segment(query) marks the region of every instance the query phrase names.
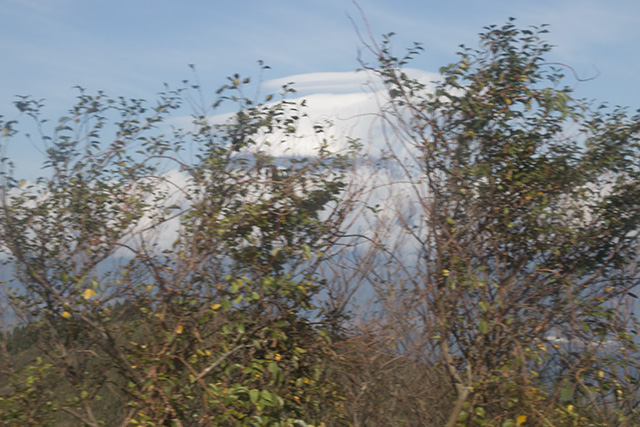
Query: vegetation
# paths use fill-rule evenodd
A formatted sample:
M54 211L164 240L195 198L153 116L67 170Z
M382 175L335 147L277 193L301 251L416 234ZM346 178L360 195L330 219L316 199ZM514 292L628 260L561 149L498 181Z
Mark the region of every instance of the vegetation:
M638 349L632 290L639 284L637 223L640 219L640 116L575 99L562 74L568 67L546 63L542 28L518 29L512 23L485 29L477 49L462 48L459 61L441 69L442 80L430 84L408 77L404 67L421 50L418 45L399 58L392 52L390 39L364 41L376 63L362 66L375 74L386 89L378 118L388 130L384 158L367 156L357 141L347 141L349 149L334 153L326 123L313 126L317 152L308 158L287 154L304 116L304 103L287 99L293 90L285 85L281 101L245 97L250 81L233 75L211 108L201 101L197 84L163 93L156 104L81 91L76 106L47 134L38 101L22 97L16 104L22 115L34 118L46 149L48 175L31 184L17 179L7 158L2 169L0 238L13 272L6 301L22 323L4 330L0 345L0 419L3 425L288 426L300 425L409 426L638 426ZM195 112L189 127L169 129L169 120L186 102ZM222 125L209 118L222 102L236 102L237 112ZM2 121L4 142L16 137L16 120ZM358 180L359 167L370 170L377 165L378 179ZM357 236L353 222L365 219L367 231ZM356 311L353 304L369 297L373 301Z
M381 62L377 71L391 95L383 114L399 137L388 144L389 156L401 165L406 180L411 181L411 202L397 209L395 234L403 248L411 248L403 260L396 249L388 250L388 259L394 266L383 280L387 295L382 323L402 337L403 353L445 369L452 392L452 406L443 425L545 425L633 425L637 423L637 355L631 291L637 284L639 197L638 167L640 116L629 117L624 109L595 109L572 98L571 88L561 86L563 68L544 63L544 56L551 48L538 38L544 29L519 30L511 22L503 27L489 27L478 50L462 49L459 62L442 69L442 79L433 90L403 74L402 67L418 48L409 51L407 58L393 58L387 39L374 52ZM406 313L401 319L391 314Z

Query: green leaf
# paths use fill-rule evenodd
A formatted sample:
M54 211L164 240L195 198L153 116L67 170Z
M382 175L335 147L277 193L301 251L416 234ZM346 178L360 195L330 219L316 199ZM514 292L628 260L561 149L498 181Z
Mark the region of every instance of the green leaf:
M482 320L478 323L478 327L479 331L485 334L488 332L489 328L487 321L483 320Z
M281 377L281 372L279 367L277 363L273 362L270 362L267 366L268 371L270 372L274 380L274 381L279 382Z
M276 402L275 396L272 392L263 389L260 393L261 400L265 402L268 406L273 406Z
M563 401L571 401L573 396L573 390L570 388L567 387L560 389L560 396Z
M260 390L254 389L253 389L249 391L249 393L250 401L254 404L255 404L259 401L260 395Z

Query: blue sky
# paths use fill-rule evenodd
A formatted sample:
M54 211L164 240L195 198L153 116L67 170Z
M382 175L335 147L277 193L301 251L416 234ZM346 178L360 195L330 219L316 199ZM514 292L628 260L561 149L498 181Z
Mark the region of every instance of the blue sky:
M361 45L347 14L351 15L361 30L365 30L357 9L350 0L273 0L269 1L139 0L0 0L0 114L10 119L18 112L11 106L15 95L29 95L46 100L46 116L53 118L63 115L77 94L71 87L79 85L92 91L103 90L112 95L152 99L165 82L175 87L192 76L187 64L195 64L205 91L213 92L230 74L257 75L259 58L271 67L264 79L301 81L302 94L343 94L357 91L358 87L347 74L358 67L357 50ZM439 67L453 61L459 44L474 45L483 26L503 23L512 15L520 26L550 24L549 42L558 46L548 59L572 65L584 78L600 73L596 80L580 83L568 80L576 88L578 96L638 108L640 91L640 24L640 2L633 0L590 1L586 0L484 0L434 1L420 0L359 0L375 36L392 31L396 33L395 43L399 51L416 41L424 44L425 52L411 66L426 72L437 72ZM32 160L31 146L24 143L11 151L15 156ZM324 100L325 106L338 101Z

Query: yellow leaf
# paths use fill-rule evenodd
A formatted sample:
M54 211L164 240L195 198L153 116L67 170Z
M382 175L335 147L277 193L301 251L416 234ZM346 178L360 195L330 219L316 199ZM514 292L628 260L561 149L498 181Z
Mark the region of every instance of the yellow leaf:
M215 304L211 306L211 308L212 310L216 310L220 308L221 306L221 304Z
M527 416L525 415L519 415L516 421L516 425L519 426L520 426L526 422L527 418Z
M176 331L177 334L181 334L183 331L183 324L182 326L181 324L177 326Z
M97 295L96 291L94 289L88 288L83 292L83 294L82 295L85 300L88 300Z
M67 311L63 311L61 314L62 317L66 319L70 319L72 317L71 313L70 313Z
M442 271L442 275L446 277L450 275L450 271L446 269L445 269L443 270Z

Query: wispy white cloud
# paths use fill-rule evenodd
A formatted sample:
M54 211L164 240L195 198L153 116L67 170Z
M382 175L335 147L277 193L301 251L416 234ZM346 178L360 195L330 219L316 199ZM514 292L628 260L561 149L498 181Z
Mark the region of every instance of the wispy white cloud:
M278 88L293 83L293 86L297 91L307 93L352 93L361 92L365 83L369 80L370 75L364 72L360 73L354 72L317 72L315 73L299 74L271 80L265 82L265 88L270 89Z

